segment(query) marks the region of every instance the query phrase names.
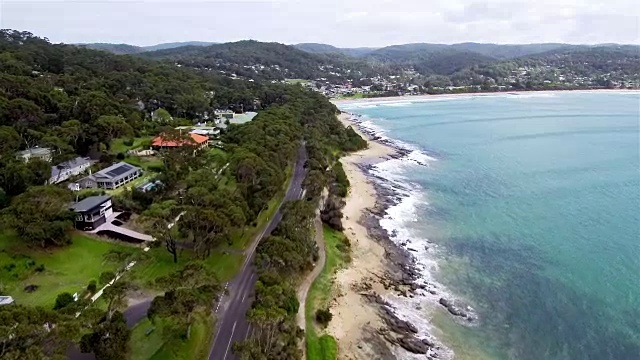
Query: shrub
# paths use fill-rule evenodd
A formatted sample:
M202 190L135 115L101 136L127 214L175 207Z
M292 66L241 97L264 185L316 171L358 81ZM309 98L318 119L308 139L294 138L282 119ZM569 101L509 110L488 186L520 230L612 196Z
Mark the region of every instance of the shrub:
M116 157L117 160L124 160L125 158L125 154L120 152L120 153L117 154Z
M87 287L87 291L88 291L92 294L94 294L96 292L97 288L97 284L95 280L91 280L88 285Z
M39 273L43 272L45 269L45 265L43 264L41 264L37 266L34 270Z
M54 307L54 310L57 310L62 309L66 307L70 304L74 303L74 300L73 295L67 292L66 292L59 294L56 299Z
M158 164L152 163L147 166L147 170L151 172L157 172L159 173L164 171L165 169L164 165L162 164Z
M36 265L36 263L33 259L29 259L28 261L27 259L26 265L27 267L31 267Z
M133 146L134 142L134 139L132 138L128 138L124 140L123 141L123 145L128 146Z
M99 283L103 285L105 285L115 278L115 273L114 273L110 271L106 271L102 273L101 274L99 278Z
M333 316L329 309L318 309L316 312L315 317L317 322L323 326L326 327L332 319Z

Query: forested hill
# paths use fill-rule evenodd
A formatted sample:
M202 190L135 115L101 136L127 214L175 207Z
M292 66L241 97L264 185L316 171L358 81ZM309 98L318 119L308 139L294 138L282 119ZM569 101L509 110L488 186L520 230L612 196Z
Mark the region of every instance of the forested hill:
M98 51L70 45L54 45L27 32L1 30L0 35L0 126L9 126L0 134L3 151L10 152L25 145L20 136L29 138L32 143L53 148L60 154L69 156L76 155L99 154L101 146L107 146L111 138L123 131L142 129L145 121L158 107L167 110L173 117L196 121L217 108L229 108L238 111L260 110L274 104L281 104L299 90L295 87L278 84L265 84L230 79L211 72L180 68L170 64L122 55L113 55Z
M92 49L105 51L117 54L133 54L151 51L169 49L187 46L208 46L214 44L213 42L190 41L188 42L180 42L164 43L148 46L138 46L126 44L100 43L96 43L76 44L76 45Z
M310 53L323 54L342 54L355 57L361 57L365 56L378 48L361 47L357 48L338 48L334 46L325 44L315 43L301 43L293 45L296 48Z
M161 60L169 60L181 66L218 71L229 75L259 80L307 79L327 78L337 80L389 75L394 71L391 67L372 64L368 61L340 54L316 54L303 51L291 46L278 43L267 43L248 40L238 42L219 44L203 47L190 46L144 53L139 55L146 58Z
M178 46L185 43L164 44L171 48L156 51L127 45L97 44L91 45L104 50L120 53L131 53L144 58L163 61L178 66L199 69L233 78L280 81L290 79L321 80L325 83L344 85L348 80L355 86L362 84L379 84L383 89L396 88L404 84L450 86L486 85L491 86L509 85L518 79L501 71L507 68L512 72L535 63L535 73L546 73L538 79L530 79L530 75L519 79L523 83L530 81L547 81L558 83L579 73L593 86L601 81L591 82L597 77L607 77L602 69L611 67L612 63L620 65L618 70L628 74L633 69L640 47L616 45L573 45L552 43L515 45L483 44L479 43L441 44L420 43L389 46L381 48L338 48L327 44L305 43L291 46L278 43L266 43L255 41L240 41L231 43L217 44L198 43L187 46ZM620 83L634 80L626 77L618 77L610 80ZM500 73L500 77L487 76L486 73ZM557 73L555 79L549 73ZM424 77L432 77L425 81Z

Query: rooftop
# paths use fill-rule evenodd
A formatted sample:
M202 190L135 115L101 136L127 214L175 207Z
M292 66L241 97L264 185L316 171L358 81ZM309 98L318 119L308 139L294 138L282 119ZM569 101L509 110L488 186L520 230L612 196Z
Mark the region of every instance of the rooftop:
M175 147L185 145L189 145L188 140L184 139L185 140L172 140L164 139L161 135L153 139L152 146L169 147ZM207 141L209 137L193 133L189 133L189 135L193 140L197 144L201 144Z
M19 155L29 155L46 154L50 154L51 150L49 148L45 148L36 147L24 150L18 152Z
M140 170L139 168L124 162L119 162L95 173L93 176L95 178L106 178L114 181L120 178L123 178L132 173Z
M51 171L51 177L54 178L60 174L63 169L72 169L83 165L92 163L93 161L88 158L77 157L77 158L59 164L55 166L52 166Z
M14 301L14 299L10 296L0 296L0 306L3 305L8 305L13 303Z
M107 195L103 195L99 196L94 196L88 197L78 202L71 205L70 208L74 211L78 212L82 212L90 210L98 206L111 199L111 196Z

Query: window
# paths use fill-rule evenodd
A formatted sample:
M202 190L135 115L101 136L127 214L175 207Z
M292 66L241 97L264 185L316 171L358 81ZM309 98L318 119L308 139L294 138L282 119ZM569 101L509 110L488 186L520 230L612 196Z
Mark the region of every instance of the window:
M76 221L82 221L83 219L83 215L81 214L77 214L76 217Z

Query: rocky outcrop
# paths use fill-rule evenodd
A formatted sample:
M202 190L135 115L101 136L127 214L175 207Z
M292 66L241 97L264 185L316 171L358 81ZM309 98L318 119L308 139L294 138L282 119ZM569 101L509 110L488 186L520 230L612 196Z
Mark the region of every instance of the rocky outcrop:
M471 313L466 311L462 308L455 305L454 302L448 299L444 298L440 298L439 300L439 304L445 307L452 315L460 317L465 319L469 321L473 321L475 318Z

